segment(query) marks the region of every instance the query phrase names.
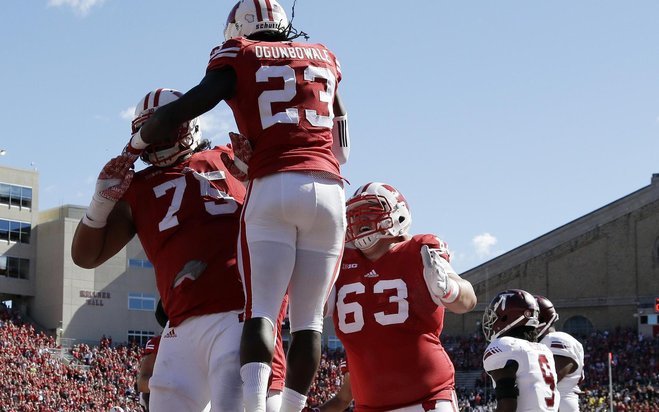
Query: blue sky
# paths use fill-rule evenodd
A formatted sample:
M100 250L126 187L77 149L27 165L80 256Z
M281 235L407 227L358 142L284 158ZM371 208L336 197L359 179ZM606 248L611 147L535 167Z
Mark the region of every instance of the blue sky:
M339 87L349 112L352 141L351 162L342 170L351 183L348 194L368 181L384 181L397 187L411 203L414 233L435 233L447 241L454 254L453 265L460 273L649 184L652 173L659 173L659 2L653 0L621 1L445 1L297 0L294 25L333 50L341 61L344 77ZM202 78L210 50L221 42L224 23L234 1L186 0L11 0L4 2L0 16L1 83L5 98L0 111L0 149L6 150L0 165L40 171L40 210L67 204L87 205L99 170L108 159L119 153L130 136L130 118L134 106L145 93L160 86L187 91ZM219 145L228 141L227 132L236 128L229 110L223 102L203 118L203 135ZM289 12L292 0L280 0Z

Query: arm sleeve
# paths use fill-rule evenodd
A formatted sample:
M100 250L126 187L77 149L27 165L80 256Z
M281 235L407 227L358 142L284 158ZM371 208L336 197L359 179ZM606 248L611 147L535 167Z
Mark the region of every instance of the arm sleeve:
M332 152L340 164L345 164L348 159L350 151L350 140L348 124L348 117L346 113L345 115L334 117L334 122L332 132L333 137Z

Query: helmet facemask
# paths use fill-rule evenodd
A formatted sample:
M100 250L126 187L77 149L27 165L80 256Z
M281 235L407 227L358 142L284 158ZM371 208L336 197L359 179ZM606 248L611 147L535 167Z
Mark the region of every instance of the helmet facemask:
M411 224L411 216L405 199L397 190L390 186L380 183L370 183L359 188L353 197L349 199L346 206L347 221L346 242L352 242L359 250L365 250L371 248L382 238L394 238L406 234Z

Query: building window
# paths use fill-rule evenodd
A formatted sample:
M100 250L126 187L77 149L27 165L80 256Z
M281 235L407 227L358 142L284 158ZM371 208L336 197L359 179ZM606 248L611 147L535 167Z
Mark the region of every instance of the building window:
M156 304L156 298L155 294L151 293L147 293L129 292L128 301L128 310L147 311L151 311L155 312Z
M4 183L0 183L0 204L6 204L12 207L27 208L31 208L32 204L32 188L28 187L9 184Z
M657 238L654 243L653 258L654 265L659 265L659 238Z
M137 344L141 347L144 347L149 339L155 335L153 331L142 331L128 330L128 342L132 342Z
M31 224L26 222L14 221L10 220L0 219L0 241L5 241L23 243L30 243L31 229Z
M29 279L29 269L30 263L29 259L20 258L8 256L0 256L0 276L4 276L10 278L25 279Z
M146 260L138 259L129 259L129 267L147 268L152 269L153 265L150 261Z

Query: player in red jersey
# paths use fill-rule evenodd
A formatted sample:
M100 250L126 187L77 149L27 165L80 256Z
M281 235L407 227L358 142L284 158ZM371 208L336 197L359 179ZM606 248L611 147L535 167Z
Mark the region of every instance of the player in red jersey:
M337 92L341 76L340 66L334 54L323 45L293 42L292 29L285 12L276 0L241 0L232 8L227 21L224 43L212 51L206 74L200 83L175 102L160 109L131 139L129 152L138 152L152 144L167 140L180 124L211 109L224 99L232 110L240 133L247 137L253 154L247 165L236 149L234 159L224 158L231 165L248 166L249 183L241 222L239 257L246 297L246 318L241 341L241 371L246 412L264 412L272 359L275 323L284 295L288 289L290 304L291 343L287 359L286 385L282 394L282 412L298 412L304 407L306 396L319 364L324 302L335 278L342 253L345 228L345 199L339 165L347 160L349 152L349 138L346 113Z
M148 407L150 392L148 384L153 372L153 367L155 363L156 356L160 342L161 335L156 335L148 340L141 354L140 363L138 374L136 381L137 390L140 395L140 405L148 412L150 408ZM162 305L162 301L160 299L156 307L155 315L156 319L161 327L165 328L168 320L167 316Z
M288 304L288 296L286 295L282 304L279 315L277 319L277 332L275 340L275 346L272 364L272 371L268 388L268 392L266 406L266 412L279 412L282 400L282 392L285 385L286 365L286 359L283 345L282 328L284 322L287 314Z
M236 241L239 229L239 217L245 194L245 187L228 172L219 156L230 151L226 146L207 149L207 142L202 142L198 125L195 119L180 124L175 144L154 145L142 153L141 158L152 166L136 173L131 170L137 157L128 151L109 161L100 174L93 199L74 236L72 250L74 262L85 269L97 267L118 252L137 234L148 259L154 266L157 288L170 322L164 330L150 383L150 408L154 411L202 411L210 400L214 410L234 412L242 409L239 349L242 326L239 316L244 306L244 295L237 267ZM159 89L147 94L138 104L132 125L135 132L162 105L178 99L181 93L171 89Z
M355 401L355 411L457 411L457 400L454 388L454 367L440 340L445 309L460 314L471 311L476 303L476 296L470 283L458 276L449 263L450 256L446 244L433 235L409 235L411 216L407 202L401 193L391 186L383 183L369 183L359 188L347 204L347 239L355 248L346 247L340 273L328 302L337 335L344 345L350 370L350 388Z

